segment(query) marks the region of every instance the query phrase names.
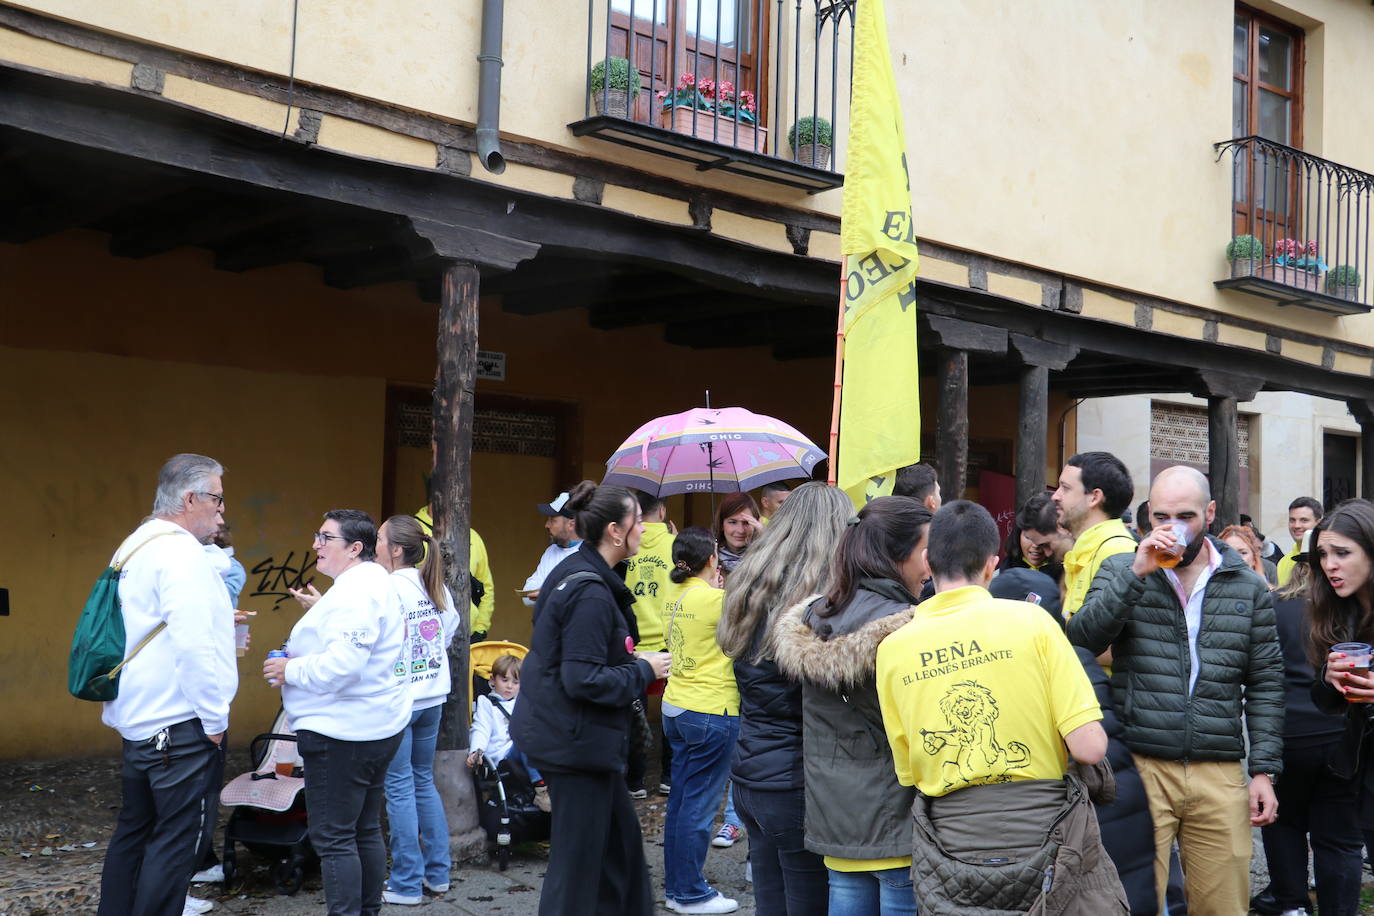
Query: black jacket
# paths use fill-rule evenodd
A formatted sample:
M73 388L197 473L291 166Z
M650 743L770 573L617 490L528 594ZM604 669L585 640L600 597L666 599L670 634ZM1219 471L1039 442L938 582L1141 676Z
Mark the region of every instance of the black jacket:
M648 661L636 659L626 645L638 639L631 592L592 546L584 541L579 550L562 561L548 576L534 612L534 631L531 649L522 666L521 699L512 718L511 731L515 743L541 770L622 772L628 757L629 708L654 677Z
M854 859L884 859L910 854L910 817L916 789L898 784L876 690L876 654L881 640L910 621L916 598L899 583L885 579L863 579L851 600L831 616L821 616L828 606L825 598L804 602L780 615L775 630L778 664L783 673L802 683L806 794L805 847L815 853Z
M1107 675L1090 651L1076 646L1076 652L1092 684L1103 713L1102 725L1108 737L1107 759L1113 769L1116 785L1116 798L1109 804L1096 806L1096 813L1103 844L1114 864L1126 893L1132 916L1154 916L1158 911L1153 865L1155 852L1153 828L1145 787L1135 765L1133 756L1122 740L1124 729L1113 708L1110 685Z
M797 790L804 785L802 753L802 692L799 684L786 678L771 657L753 661L765 631L761 625L747 653L734 661L733 667L740 696L740 720L738 740L732 757L731 779L751 789L765 791Z
M1330 715L1318 708L1312 697L1312 689L1316 680L1316 673L1307 656L1307 628L1305 620L1307 601L1303 598L1277 599L1274 604L1278 635L1283 657L1285 693L1285 716L1284 737L1286 742L1295 740L1311 744L1334 740L1344 731L1345 723L1341 717ZM1338 709L1343 713L1345 705L1343 698Z
M1124 728L1124 740L1134 753L1170 760L1238 761L1248 756L1243 724L1249 732L1248 767L1251 774L1282 771L1283 671L1272 603L1267 584L1227 544L1208 538L1221 553L1221 564L1207 583L1197 644L1200 668L1194 691L1189 693L1190 658L1184 611L1177 595L1162 569L1141 579L1132 572L1133 553L1105 558L1080 610L1067 622L1069 641L1097 653L1113 648L1112 696Z

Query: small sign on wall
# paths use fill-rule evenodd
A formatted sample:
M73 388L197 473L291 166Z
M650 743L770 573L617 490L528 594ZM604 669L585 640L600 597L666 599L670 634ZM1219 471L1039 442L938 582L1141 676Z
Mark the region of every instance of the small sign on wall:
M477 354L477 365L476 372L477 378L489 380L504 381L506 377L506 354L503 352L479 350Z

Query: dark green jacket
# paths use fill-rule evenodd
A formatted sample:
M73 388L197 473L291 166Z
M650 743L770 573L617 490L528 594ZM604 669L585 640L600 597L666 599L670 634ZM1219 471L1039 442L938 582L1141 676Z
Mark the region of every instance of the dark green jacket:
M1247 753L1241 725L1244 717L1250 740L1249 773L1281 773L1284 718L1283 667L1272 602L1265 581L1248 568L1235 551L1215 539L1209 540L1222 554L1221 564L1206 586L1198 645L1200 672L1192 696L1187 692L1191 665L1183 607L1162 570L1139 579L1131 570L1134 554L1119 554L1104 561L1079 612L1068 621L1069 640L1098 654L1111 647L1113 700L1124 727L1124 741L1134 753L1169 760L1241 760Z

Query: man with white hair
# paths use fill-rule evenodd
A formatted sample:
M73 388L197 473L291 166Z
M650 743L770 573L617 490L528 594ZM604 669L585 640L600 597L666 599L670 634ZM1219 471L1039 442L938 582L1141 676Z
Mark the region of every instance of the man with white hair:
M1194 469L1178 465L1164 470L1154 479L1149 498L1151 530L1135 551L1105 558L1078 613L1067 621L1070 641L1095 653L1113 649L1112 691L1124 728L1123 739L1132 752L1147 791L1155 833L1155 876L1159 899L1163 901L1171 848L1176 838L1181 854L1189 910L1194 916L1231 915L1248 912L1252 827L1273 823L1278 810L1273 785L1281 772L1285 685L1275 615L1267 585L1228 545L1205 534L1216 513L1206 478ZM1243 720L1249 732L1248 754L1240 724ZM1250 777L1247 782L1241 761L1245 759Z
M122 806L107 850L101 881L100 916L172 916L211 908L186 894L199 858L208 782L219 754L238 680L234 648L233 611L225 585L202 548L223 523L223 467L202 455L178 454L161 468L152 515L115 552L116 561L128 560L121 570L118 590L128 648L165 625L120 672L118 698L104 704L102 721L119 732L122 740Z

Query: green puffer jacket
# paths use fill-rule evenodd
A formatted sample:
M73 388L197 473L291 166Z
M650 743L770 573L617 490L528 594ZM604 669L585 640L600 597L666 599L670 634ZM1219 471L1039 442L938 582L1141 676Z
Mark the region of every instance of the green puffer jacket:
M1282 738L1284 723L1284 691L1282 662L1271 598L1264 580L1248 568L1236 552L1219 541L1208 538L1222 554L1221 564L1207 584L1197 645L1200 671L1192 696L1187 693L1191 663L1183 609L1175 591L1162 570L1139 579L1131 570L1134 554L1119 554L1104 561L1079 612L1068 621L1069 640L1098 654L1111 647L1113 654L1111 682L1114 702L1124 728L1123 740L1134 753L1169 760L1240 760L1246 756L1242 713L1249 731L1249 773L1279 773L1282 769Z

